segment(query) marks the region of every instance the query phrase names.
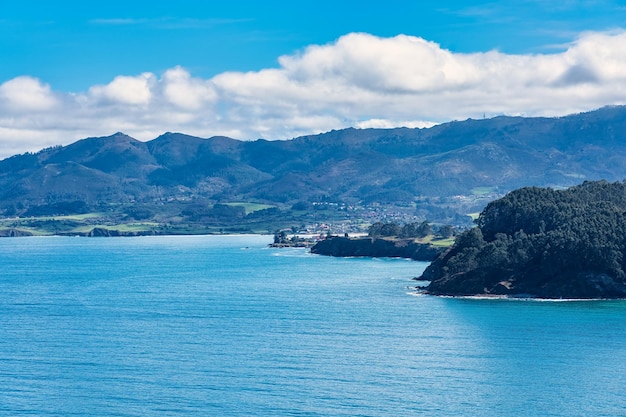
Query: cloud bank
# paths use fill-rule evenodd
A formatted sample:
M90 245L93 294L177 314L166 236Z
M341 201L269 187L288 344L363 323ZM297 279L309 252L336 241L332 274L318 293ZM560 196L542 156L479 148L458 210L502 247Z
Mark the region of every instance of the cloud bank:
M422 38L404 35L383 38L363 33L350 33L329 44L310 46L296 54L279 57L277 67L251 72L225 72L208 79L197 78L181 67L172 68L160 74L119 75L106 85L95 85L82 92L59 92L42 80L25 75L0 83L0 157L58 144L66 144L83 137L108 135L120 130L141 140L151 139L166 131L177 131L204 137L223 135L241 139L282 139L352 126L361 127L427 126L441 122L499 115L556 116L594 109L605 105L626 103L626 31L608 33L586 32L561 52L552 54L513 55L492 51L468 54L454 53Z

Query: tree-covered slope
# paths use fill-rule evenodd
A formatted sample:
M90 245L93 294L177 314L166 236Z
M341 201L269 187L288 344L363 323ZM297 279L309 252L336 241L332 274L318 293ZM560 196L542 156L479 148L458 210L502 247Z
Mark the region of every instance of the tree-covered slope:
M164 201L203 199L216 203L239 201L254 201L291 207L294 203L342 202L349 206L364 205L415 206L419 215L434 220L454 217L450 211L459 214L482 210L487 199L477 198L486 193L499 195L522 186L570 186L586 180L620 180L626 177L626 107L608 107L591 112L556 118L497 117L492 119L457 121L422 129L345 129L287 140L273 141L266 140L242 141L221 137L204 139L176 133L167 133L149 142L140 142L121 133L106 137L84 139L69 145L48 148L34 154L19 155L0 161L0 215L13 207L25 207L79 199L93 205L129 202L160 204Z
M520 295L547 298L626 298L626 182L589 182L564 190L530 187L514 191L488 205L478 217L477 226L458 236L454 245L431 264L423 274L423 279L432 280L426 291L432 294L443 295Z

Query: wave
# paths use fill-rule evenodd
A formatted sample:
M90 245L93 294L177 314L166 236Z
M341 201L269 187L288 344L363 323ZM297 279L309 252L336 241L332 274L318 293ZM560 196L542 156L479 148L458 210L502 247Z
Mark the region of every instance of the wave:
M453 296L445 295L432 295L441 298L463 299L472 300L498 300L509 301L532 302L560 303L565 302L586 302L609 301L615 301L616 299L594 298L560 298L556 299L550 298L544 298L529 296L493 295L486 294L482 295ZM626 300L626 299L618 299L616 300ZM431 295L426 293L425 293L425 295Z

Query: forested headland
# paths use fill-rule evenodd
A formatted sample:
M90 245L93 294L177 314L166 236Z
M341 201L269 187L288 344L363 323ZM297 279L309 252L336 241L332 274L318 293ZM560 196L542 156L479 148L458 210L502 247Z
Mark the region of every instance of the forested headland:
M451 248L437 258L426 270L420 279L431 280L426 292L438 295L500 295L547 298L626 298L626 182L595 181L562 190L533 187L521 188L487 205L476 221L477 226L460 234Z

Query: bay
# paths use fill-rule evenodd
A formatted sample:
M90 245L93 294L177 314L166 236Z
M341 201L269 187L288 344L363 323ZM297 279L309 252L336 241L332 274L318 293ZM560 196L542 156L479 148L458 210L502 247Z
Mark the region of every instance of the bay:
M413 280L428 264L396 259L332 258L312 255L304 249L268 249L269 236L172 236L125 238L17 238L0 240L0 415L70 416L74 415L125 416L253 415L318 416L511 416L626 416L626 301L587 301L553 302L440 298L413 294Z

